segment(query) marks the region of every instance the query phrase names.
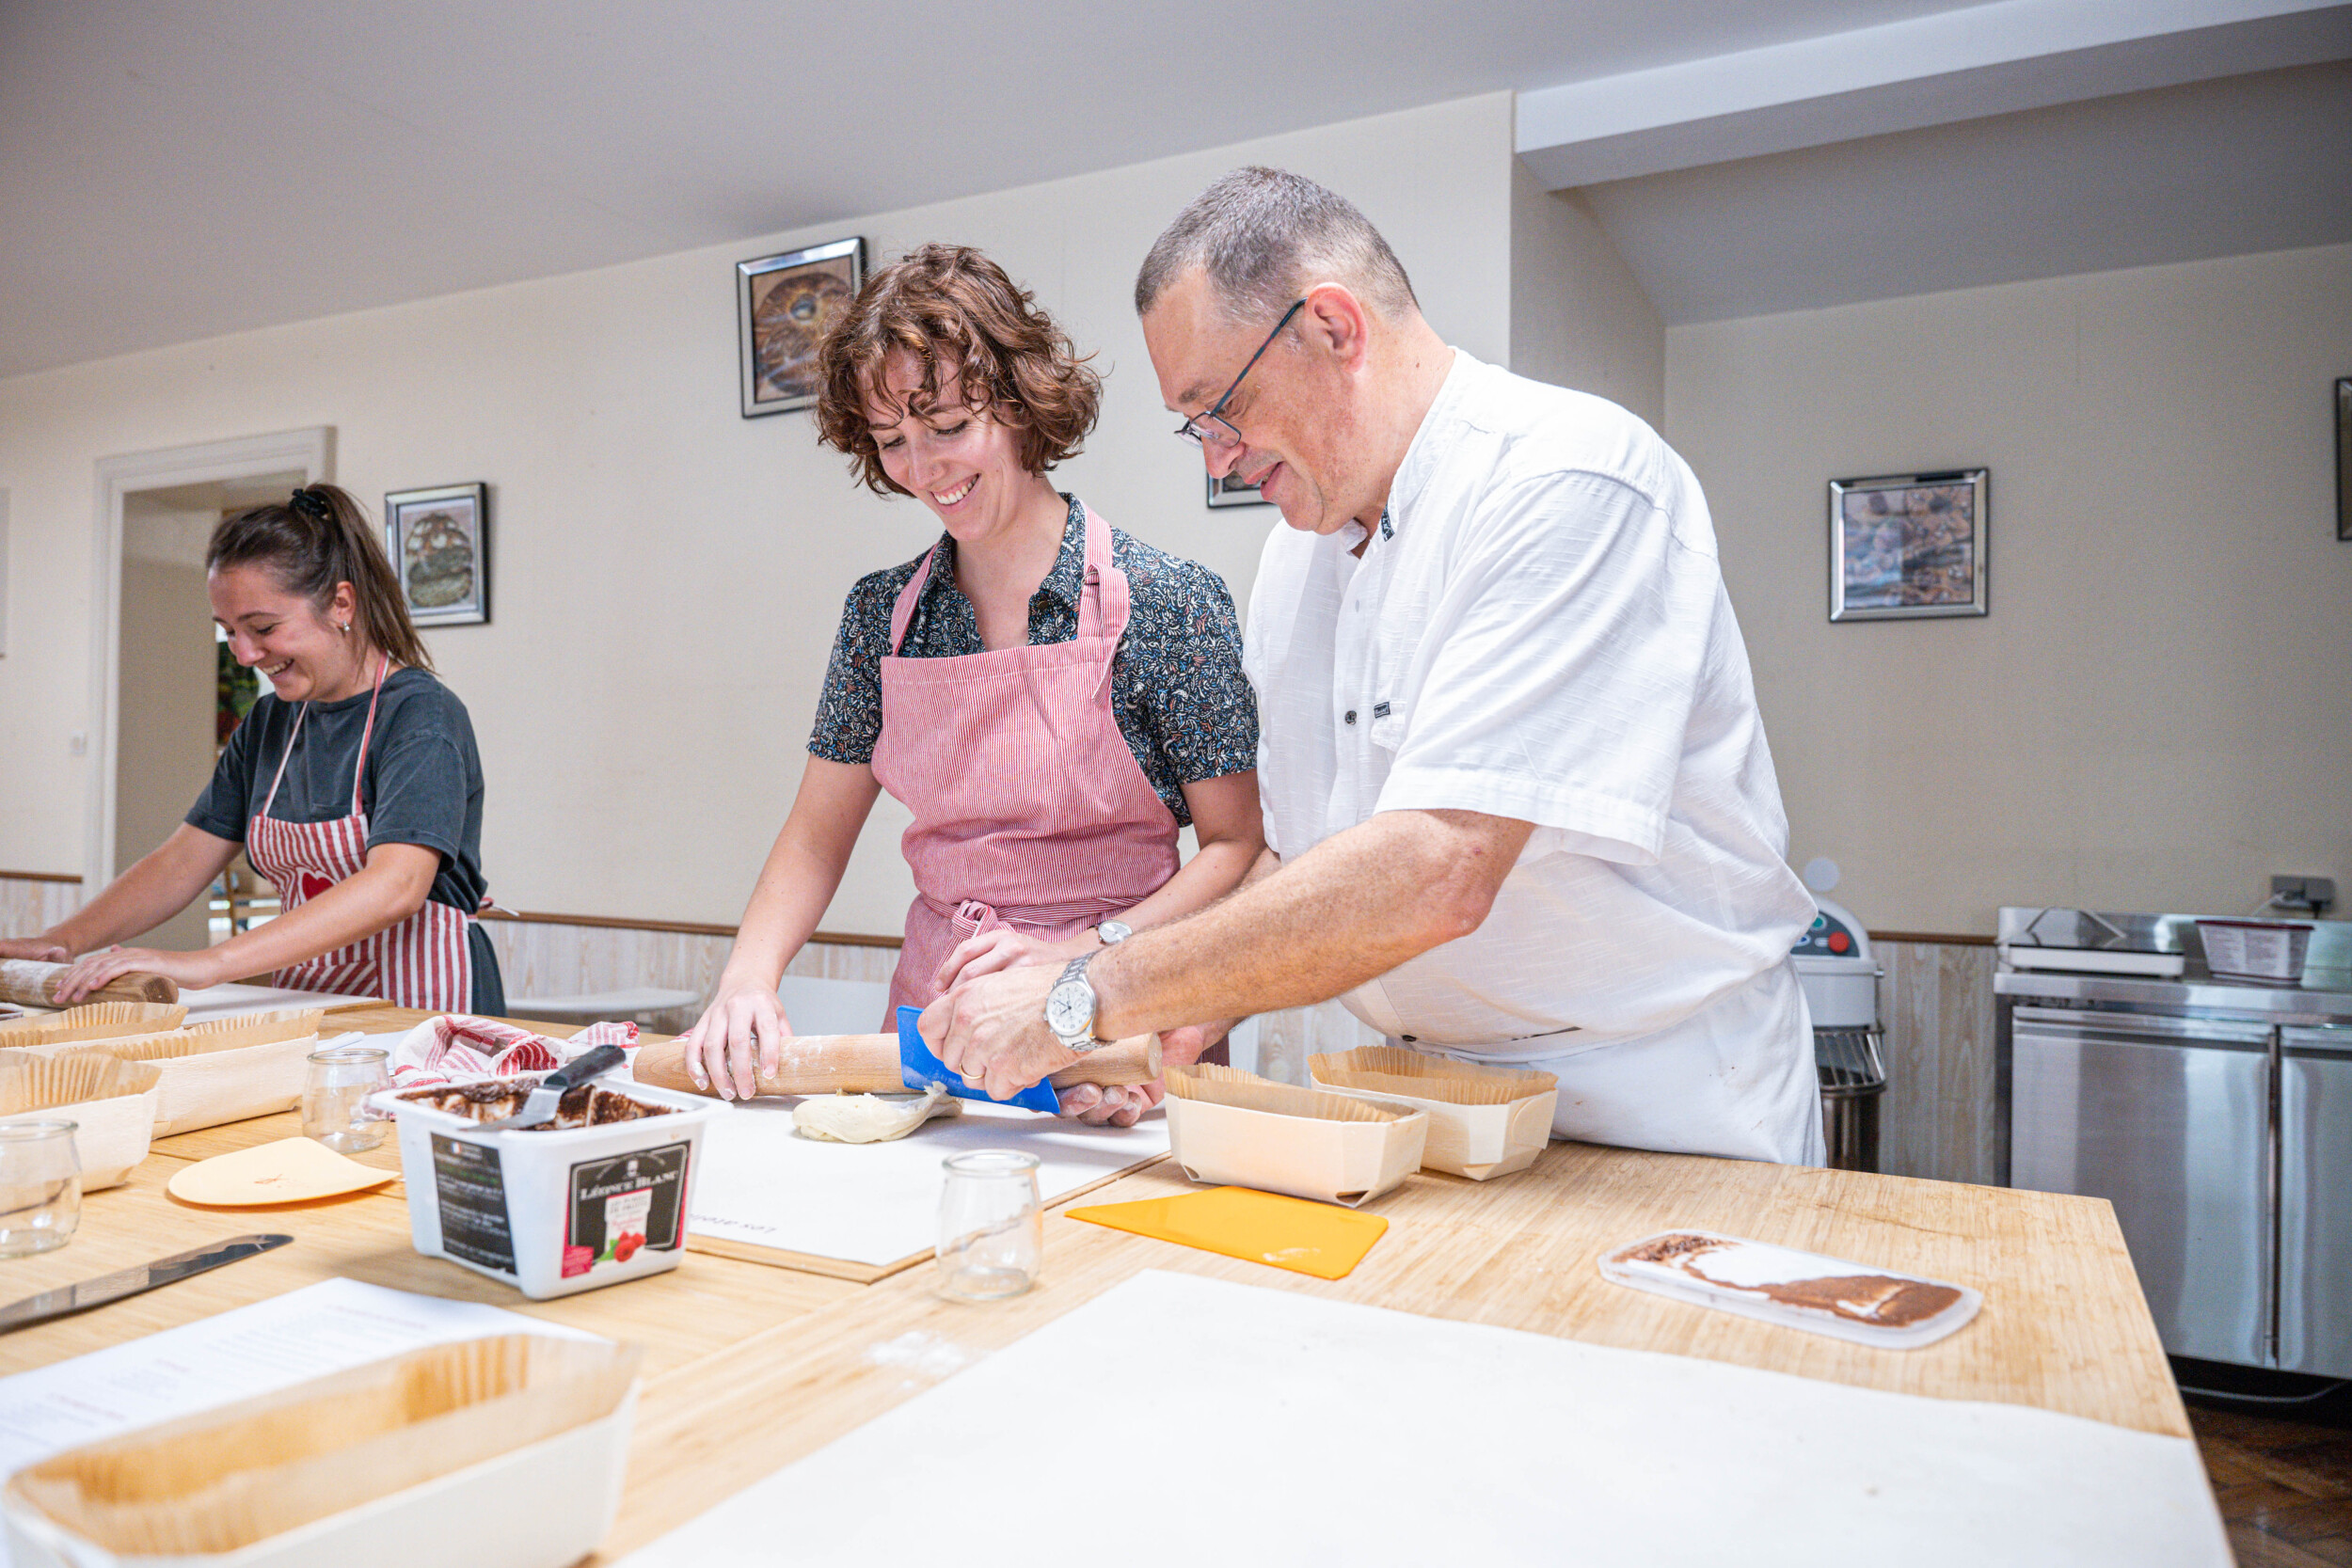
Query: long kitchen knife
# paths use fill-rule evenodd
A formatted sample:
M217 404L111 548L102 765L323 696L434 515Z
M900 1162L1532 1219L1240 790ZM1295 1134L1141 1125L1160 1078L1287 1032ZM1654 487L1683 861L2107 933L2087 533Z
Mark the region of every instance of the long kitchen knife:
M163 1258L142 1265L35 1294L0 1308L0 1334L104 1305L288 1244L294 1238L282 1233L256 1233Z

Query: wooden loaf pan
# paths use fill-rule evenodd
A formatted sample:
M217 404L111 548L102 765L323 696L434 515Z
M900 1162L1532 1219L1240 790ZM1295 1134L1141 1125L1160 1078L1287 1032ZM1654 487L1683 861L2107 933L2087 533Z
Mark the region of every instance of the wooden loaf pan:
M199 1561L229 1568L383 1568L422 1561L463 1561L477 1568L563 1568L599 1545L618 1506L640 1354L636 1346L517 1333L435 1346L56 1454L15 1474L0 1496L13 1539L59 1564Z
M1421 1166L1482 1181L1531 1166L1549 1140L1557 1101L1557 1077L1544 1071L1469 1064L1393 1046L1379 1046L1310 1056L1311 1076L1317 1085L1338 1094L1375 1097L1412 1104L1429 1113L1430 1124Z
M1202 1065L1167 1068L1167 1111L1172 1154L1192 1180L1235 1185L1354 1207L1392 1189L1420 1165L1430 1119L1426 1111L1401 1101L1340 1094L1273 1082L1229 1067Z
M119 1185L146 1157L151 1138L161 1071L154 1064L125 1062L87 1049L45 1055L19 1050L0 1049L0 1121L67 1120L76 1124L74 1140L84 1193Z
M33 1053L51 1054L72 1050L92 1051L126 1061L152 1062L161 1069L153 1136L162 1137L293 1109L299 1103L308 1054L317 1043L323 1008L306 1008L217 1020L161 1032L28 1047Z

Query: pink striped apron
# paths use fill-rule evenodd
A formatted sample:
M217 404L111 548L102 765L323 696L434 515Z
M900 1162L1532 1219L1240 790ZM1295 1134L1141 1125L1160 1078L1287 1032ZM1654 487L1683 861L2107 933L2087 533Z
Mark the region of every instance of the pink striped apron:
M890 1005L925 1005L935 997L932 974L955 944L1001 925L1045 941L1060 941L1130 908L1160 888L1178 869L1177 822L1139 767L1113 714L1110 671L1131 609L1126 575L1112 564L1109 528L1085 508L1085 582L1074 641L946 657L907 657L896 654L939 555L936 546L895 603L888 655L881 660L882 728L871 761L877 779L914 814L901 844L919 893L908 911L901 958L891 986Z
M428 899L414 915L368 938L275 973L273 982L279 987L326 992L377 996L398 1006L436 1012L469 1012L473 1005L469 917L452 906ZM303 704L262 810L248 824L247 859L278 890L282 910L291 910L364 868L369 828L359 789L389 660L380 655L378 672L354 773L351 815L317 823L285 823L268 816L310 705Z

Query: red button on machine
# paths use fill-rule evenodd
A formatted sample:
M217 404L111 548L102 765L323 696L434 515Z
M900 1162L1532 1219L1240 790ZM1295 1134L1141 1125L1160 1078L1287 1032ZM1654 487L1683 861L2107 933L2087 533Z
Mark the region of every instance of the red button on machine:
M1850 937L1842 930L1830 932L1825 942L1834 954L1844 954L1851 944Z

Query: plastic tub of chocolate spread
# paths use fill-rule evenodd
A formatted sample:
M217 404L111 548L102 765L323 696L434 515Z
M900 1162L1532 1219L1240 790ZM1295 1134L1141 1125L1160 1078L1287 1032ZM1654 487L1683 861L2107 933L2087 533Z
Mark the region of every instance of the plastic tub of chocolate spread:
M1956 1333L1977 1315L1983 1298L1975 1289L1756 1242L1692 1229L1656 1233L1603 1255L1599 1272L1614 1283L1760 1320L1883 1348L1910 1350Z
M675 1268L684 1245L690 1187L705 1124L723 1108L717 1101L610 1078L574 1086L562 1097L554 1122L546 1128L485 1132L480 1125L519 1113L538 1074L379 1092L369 1104L395 1118L414 1247L517 1286L530 1298L547 1300Z

